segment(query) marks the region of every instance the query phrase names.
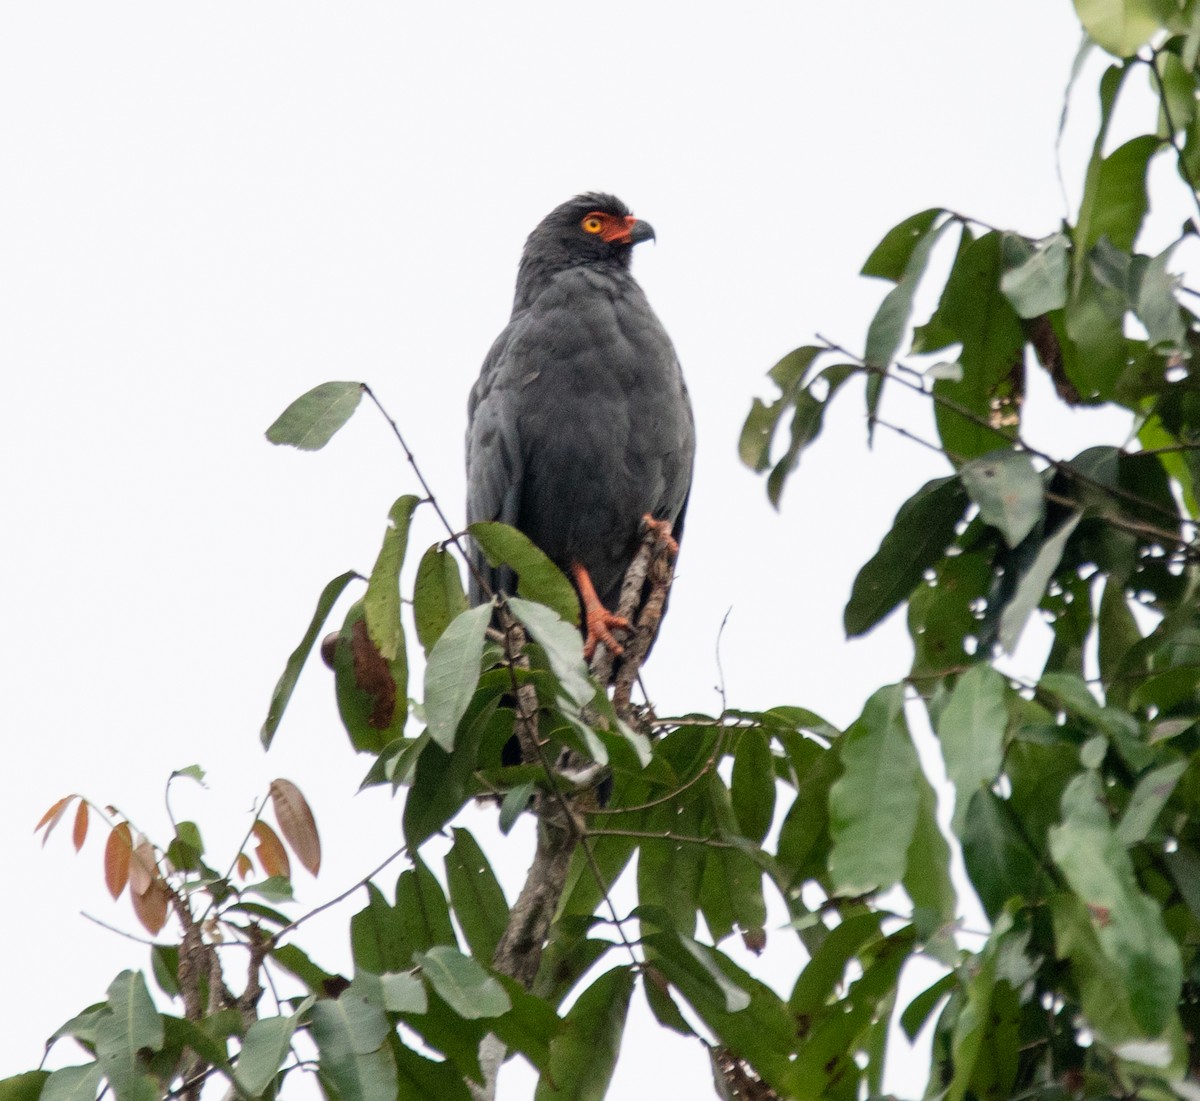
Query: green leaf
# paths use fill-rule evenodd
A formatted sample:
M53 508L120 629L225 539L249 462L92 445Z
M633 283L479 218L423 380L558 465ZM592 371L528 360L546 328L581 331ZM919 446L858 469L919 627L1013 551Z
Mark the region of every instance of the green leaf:
M1155 0L1074 0L1076 12L1090 37L1105 50L1118 57L1132 57L1160 28L1159 8Z
M508 565L518 576L518 594L526 599L551 607L561 619L578 626L580 613L578 597L572 584L551 560L522 533L509 526L494 522L476 522L467 529L493 566Z
M562 1032L563 1023L545 999L529 993L517 982L504 976L498 976L512 1003L510 1011L496 1018L489 1019L488 1027L509 1049L521 1052L540 1071L545 1073L550 1065L552 1041Z
M448 753L453 750L458 726L474 694L478 681L486 631L492 612L491 605L485 604L461 613L451 622L431 651L425 673L425 711L429 732L434 741Z
M533 639L544 651L554 674L569 699L579 707L589 704L595 696L596 689L589 676L583 656L583 643L578 629L565 621L551 608L512 596L509 600L509 606Z
M420 501L415 495L405 495L398 499L389 511L388 524L382 546L370 576L366 593L363 599L364 612L370 637L384 659L390 662L400 661L406 670L403 629L400 618L399 574L405 555L411 518Z
M1020 319L1000 289L1002 235L991 231L973 242L964 239L931 323L961 343L959 359L963 369L962 381L939 380L934 383L935 417L943 447L956 463L983 455L1011 438L1012 428L996 416L998 408L1019 417L1020 406L1016 399L1021 391L1025 336Z
M356 968L376 974L401 970L409 966L413 949L407 941L403 925L397 912L373 883L367 882L368 906L352 916L350 923L352 955Z
M101 1065L96 1061L83 1065L60 1068L46 1078L45 1071L19 1076L27 1081L34 1079L45 1080L45 1084L39 1095L36 1091L30 1095L30 1101L95 1101L101 1076ZM0 1097L5 1101L18 1101L22 1096L22 1092L14 1092L11 1099L3 1089L4 1083L0 1083Z
M339 713L352 745L359 752L379 753L388 743L402 736L407 717L407 666L405 661L387 662L369 638L362 599L352 604L347 613L334 648L335 691Z
M619 1052L635 976L629 967L623 966L604 973L579 997L568 1013L563 1031L551 1044L549 1073L541 1076L534 1096L536 1101L604 1101Z
M957 951L947 931L956 918L957 897L950 874L950 848L937 822L937 796L924 773L918 770L916 781L919 796L917 817L907 855L903 884L914 906L913 922L922 936L931 941L944 941L936 947L951 956L949 963L957 962ZM926 947L927 954L936 955L934 948Z
M428 655L451 621L468 607L456 558L443 546L435 544L426 551L419 564L414 585L414 616L418 637L424 651Z
M534 781L527 781L513 787L504 797L501 807L498 824L502 833L507 835L521 814L527 810L535 788Z
M391 1027L384 1012L346 990L336 1001L322 999L313 1006L310 1032L317 1045L321 1077L332 1086L338 1101L396 1101L398 1088L397 1071L391 1045L386 1043Z
M921 768L903 715L904 686L900 684L879 689L868 701L860 718L849 728L839 747L844 774L831 787L829 801L833 844L829 860L829 875L838 894L857 895L892 886L902 879L917 817L920 798L916 780Z
M904 1010L899 1019L905 1034L911 1043L915 1041L918 1034L938 1004L952 992L959 980L959 976L952 972L943 976L915 997Z
M945 230L956 223L954 219L948 219L935 228L931 225L938 215L934 211L934 217L930 219L930 227L921 233L920 222L910 219L902 233L912 237L914 229L918 235L904 265L904 270L896 285L883 300L868 329L864 360L869 367L885 370L892 362L907 330L917 289L926 267L933 248ZM880 256L880 251L892 252L887 241L902 228L898 226L885 239L868 260L868 266L875 269L892 268L891 256ZM930 212L915 217L924 221Z
M508 921L509 909L502 890L482 850L469 831L456 827L453 831L454 842L445 859L448 888L454 912L473 955L480 960L491 960Z
M237 1061L235 1075L238 1084L248 1095L255 1096L264 1093L288 1055L292 1038L303 1014L309 1009L315 1000L310 995L292 1015L285 1017L261 1018L252 1022L243 1040Z
M269 441L277 445L286 444L305 450L318 450L325 446L336 432L344 425L357 408L364 390L363 383L341 381L322 383L292 402L267 430L266 435Z
M1020 318L1029 319L1063 308L1067 301L1068 255L1069 238L1065 234L1059 233L1039 242L1031 243L1022 238L1006 234L1002 248L1004 270L999 287Z
M1082 513L1075 513L1064 521L1055 533L1043 542L1030 567L1022 576L1012 598L1004 608L1000 618L999 637L1000 644L1007 653L1013 653L1029 615L1043 598L1050 580L1060 562L1067 542L1082 517Z
M273 692L266 720L259 735L265 749L269 748L295 687L304 664L328 615L334 604L351 580L359 576L355 571L348 571L327 584L320 595L314 615L300 643L289 657L284 670Z
M1175 350L1185 347L1187 327L1175 293L1181 282L1181 277L1167 272L1167 265L1177 242L1147 263L1138 285L1135 310L1146 329L1151 347Z
M832 929L811 957L798 977L788 1002L790 1010L799 1017L813 1017L822 1011L838 986L842 984L850 961L858 958L865 948L879 939L882 916L878 911L850 915Z
M1027 453L1008 450L996 450L964 464L960 471L963 486L979 508L982 521L1000 530L1010 548L1016 547L1045 515L1045 501L1042 481Z
M909 217L892 228L874 249L861 269L862 276L882 278L896 283L901 280L914 252L924 239L938 217L946 212L941 208L932 208Z
M424 976L433 988L459 1016L469 1020L496 1017L510 1010L511 1002L503 986L474 959L447 945L437 945L415 956Z
M356 995L376 1006L393 1013L424 1014L428 1008L428 997L425 987L415 975L407 971L375 974L362 970L358 970L349 988Z
M155 1009L141 974L126 970L120 973L108 989L108 1012L98 1020L96 1046L98 1059L102 1072L120 1101L150 1101L157 1098L158 1092L153 1079L147 1076L139 1052L144 1048L155 1052L163 1045L164 1031L162 1019Z
M955 529L967 505L967 495L958 478L953 476L929 481L902 506L877 552L858 573L844 615L846 635L853 637L866 633L909 596L921 581L925 572L941 559L955 535Z
M1179 760L1155 769L1140 778L1116 828L1117 839L1122 845L1129 847L1146 839L1188 765L1187 760Z
M1000 772L1003 756L1004 738L1008 720L1005 704L1008 688L1006 679L988 664L971 666L959 679L936 724L948 778L954 786L956 793L953 827L955 834L962 838L967 809L976 790L992 784Z
M742 835L760 844L766 836L773 819L776 794L774 765L769 740L763 730L749 729L741 732L735 753L730 792L734 812Z
M406 942L414 950L430 950L436 946L458 946L445 896L438 880L419 856L413 856L413 867L399 875L396 888L396 910L402 925Z
M1063 822L1049 831L1049 851L1074 891L1090 910L1102 951L1118 967L1134 1018L1150 1037L1160 1035L1175 1010L1182 982L1182 965L1178 946L1165 927L1160 907L1138 889L1132 863L1105 810L1098 775L1089 772L1076 776L1067 787L1062 800Z

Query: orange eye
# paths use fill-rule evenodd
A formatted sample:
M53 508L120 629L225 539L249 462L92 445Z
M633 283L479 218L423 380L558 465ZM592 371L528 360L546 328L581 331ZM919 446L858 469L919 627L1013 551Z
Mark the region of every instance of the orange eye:
M602 218L595 214L589 214L582 220L581 225L584 231L589 234L595 235L601 233L604 227L604 222Z

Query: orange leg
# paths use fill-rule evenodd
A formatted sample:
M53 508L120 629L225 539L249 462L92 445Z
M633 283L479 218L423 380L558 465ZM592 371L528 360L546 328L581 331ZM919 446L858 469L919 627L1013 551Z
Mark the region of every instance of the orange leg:
M608 611L598 597L587 570L579 564L571 566L571 573L580 594L585 616L586 634L584 649L585 660L590 661L598 644L603 642L614 656L619 656L623 651L623 647L612 634L613 629L630 629L630 623L626 618Z
M654 531L660 543L665 545L672 559L678 555L679 546L672 534L672 525L670 521L664 520L656 520L648 513L643 516L642 522L645 530Z

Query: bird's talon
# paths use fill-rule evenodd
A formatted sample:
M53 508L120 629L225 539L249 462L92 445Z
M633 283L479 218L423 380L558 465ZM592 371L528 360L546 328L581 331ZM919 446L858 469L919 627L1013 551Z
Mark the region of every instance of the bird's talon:
M603 606L588 610L586 617L587 635L584 648L585 661L590 662L598 645L602 642L615 658L623 654L623 646L611 632L617 629L629 630L631 626L628 618L608 612Z
M677 557L679 550L679 546L672 533L672 523L667 520L659 520L648 514L643 517L643 526L645 531L653 532L659 544L665 547L672 558Z

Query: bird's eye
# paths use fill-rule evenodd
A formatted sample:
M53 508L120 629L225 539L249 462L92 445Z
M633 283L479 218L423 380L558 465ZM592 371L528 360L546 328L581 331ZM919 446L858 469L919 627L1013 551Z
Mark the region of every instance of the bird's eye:
M589 214L582 220L581 225L584 231L589 234L595 235L600 233L604 226L603 220L599 215L593 214Z

